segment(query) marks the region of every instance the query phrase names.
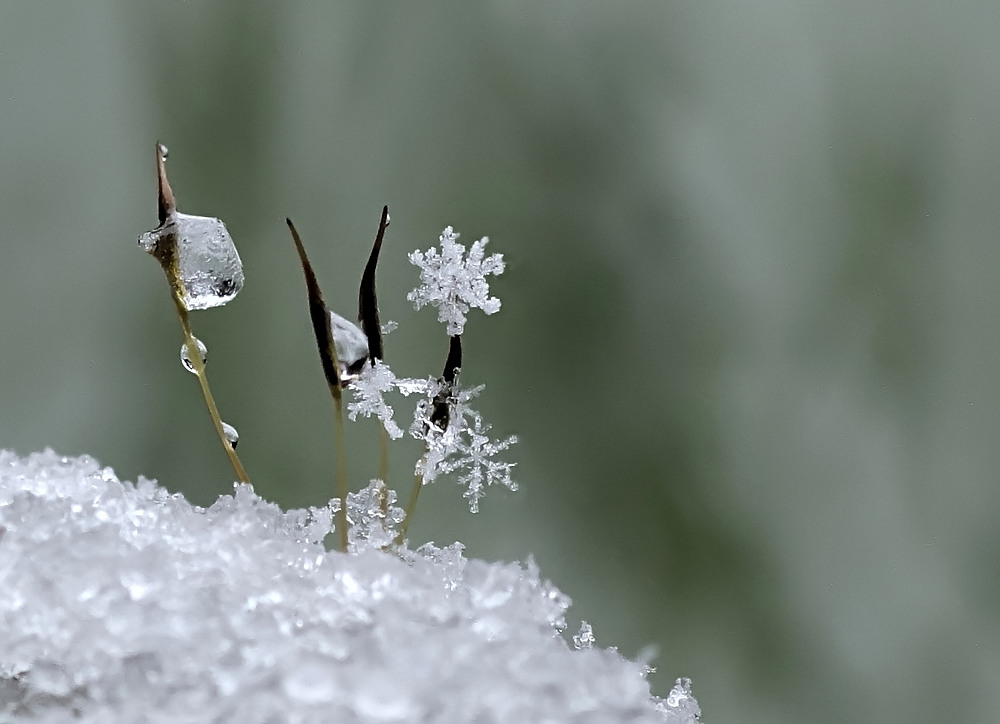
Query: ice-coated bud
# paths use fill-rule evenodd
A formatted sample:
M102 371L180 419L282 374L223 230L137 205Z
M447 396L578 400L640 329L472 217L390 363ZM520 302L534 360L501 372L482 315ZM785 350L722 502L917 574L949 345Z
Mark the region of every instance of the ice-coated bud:
M159 183L159 226L139 237L138 243L144 250L157 258L188 311L205 309L223 305L233 299L243 286L244 278L242 264L231 236L222 221L217 218L184 214L177 211L174 197L165 173L166 147L157 143L157 168Z

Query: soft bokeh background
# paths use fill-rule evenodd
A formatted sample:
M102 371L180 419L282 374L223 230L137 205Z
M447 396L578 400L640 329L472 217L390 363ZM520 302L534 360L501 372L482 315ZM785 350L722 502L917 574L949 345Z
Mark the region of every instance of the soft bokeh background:
M510 266L493 288L505 301L501 315L473 318L466 336L466 380L488 382L482 405L500 434L519 433L519 495L492 490L479 516L469 516L456 486L443 481L424 493L411 539L466 542L471 556L522 560L529 554L574 601L569 628L589 619L600 643L635 657L647 644L659 648L653 689L665 695L674 676L689 675L710 722L995 721L1000 717L1000 283L1000 5L994 2L717 2L675 0L643 3L0 3L0 446L93 454L127 479L145 474L205 505L231 489L231 472L212 435L195 383L177 362L180 335L159 267L136 248L135 237L155 224L154 139L171 147L170 175L183 211L224 218L243 256L248 285L231 306L194 315L194 329L210 348L209 371L224 417L241 431L241 453L258 492L287 506L315 505L331 495L330 406L312 342L301 277L282 219L291 215L304 236L330 304L347 315L383 202L393 211L379 279L383 317L402 324L387 340L387 358L402 375L438 373L447 345L431 311L414 313L403 299L417 277L404 252L432 245L447 223L471 240L487 233ZM374 473L374 425L351 429L351 468L359 484ZM400 488L418 450L402 442L391 460Z

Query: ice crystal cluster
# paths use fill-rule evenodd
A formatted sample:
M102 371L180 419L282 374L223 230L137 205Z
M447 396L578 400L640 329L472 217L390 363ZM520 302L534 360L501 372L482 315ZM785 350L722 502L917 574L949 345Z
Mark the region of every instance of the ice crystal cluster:
M386 363L378 361L362 370L349 388L355 399L348 404L349 418L353 421L358 415L378 417L393 440L403 434L394 420L394 411L385 401L383 395L394 389L407 396L419 392L422 396L415 409L410 434L425 443L427 452L417 464L415 471L426 485L442 474L458 473L457 482L467 488L463 494L468 501L471 512L478 513L480 500L489 486L499 484L515 492L518 484L510 477L516 463L501 460L496 457L518 441L516 435L494 440L487 435L491 427L469 403L484 389L483 385L463 389L456 381L448 384L439 379L396 378ZM443 397L449 410L449 423L442 429L433 420L435 402Z
M439 321L447 324L447 333L451 336L463 334L467 313L472 308L481 308L486 315L496 313L502 307L499 298L489 296L489 288L485 276L502 274L505 266L501 253L485 257L486 237L474 242L467 255L465 247L457 242L458 235L448 226L440 235L440 250L432 248L425 252L415 251L409 255L411 263L420 268L421 285L407 296L417 309L428 304L438 307Z
M398 378L384 361L376 359L364 366L348 387L353 399L348 405L349 419L356 420L358 416L379 418L390 438L397 439L404 434L394 418L394 410L385 400L385 394L395 391L405 396L420 394L409 430L412 437L425 443L426 453L415 466L415 472L425 484L433 482L439 475L455 473L473 514L479 510L479 502L488 487L499 484L515 492L518 487L510 476L515 463L503 461L497 457L517 442L516 435L494 440L487 434L492 428L470 404L486 386L462 387L456 374L455 379L433 378ZM448 226L440 236L440 248L412 252L409 256L411 263L420 268L420 284L406 296L418 311L424 305L437 306L439 320L447 325L447 334L452 337L462 334L470 308L479 308L490 315L501 307L500 299L490 296L486 275L501 275L505 266L501 253L485 257L486 238L476 241L469 250L457 241L458 235ZM445 424L435 420L436 411L443 406L448 410Z
M149 481L124 482L89 457L65 458L48 451L23 458L4 450L0 454L0 721L115 723L162 722L318 723L323 722L696 722L699 710L687 680L679 680L666 699L651 698L643 666L594 645L592 629L585 625L571 646L562 636L569 599L542 578L533 564L494 564L464 558L461 545L380 550L400 514L377 481L348 499L348 515L353 524L351 553L328 552L323 545L334 511L329 507L284 512L243 485L205 510Z

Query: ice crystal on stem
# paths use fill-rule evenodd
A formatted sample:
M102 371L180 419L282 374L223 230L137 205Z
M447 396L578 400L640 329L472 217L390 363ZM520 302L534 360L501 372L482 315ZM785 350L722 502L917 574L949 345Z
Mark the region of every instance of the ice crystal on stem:
M466 313L472 308L480 308L488 315L498 312L502 304L497 297L490 297L486 276L502 274L505 267L502 254L485 255L486 237L474 242L466 257L466 247L456 241L458 235L448 226L440 235L440 251L434 247L425 252L415 251L409 254L410 263L420 268L421 285L408 294L407 298L418 310L425 305L438 307L438 320L446 324L449 337L462 334L466 320Z
M366 417L374 416L380 420L390 438L397 439L403 435L403 431L393 420L394 410L384 399L384 394L393 390L400 382L390 368L380 360L376 359L372 363L363 367L360 373L351 383L349 389L355 399L347 405L349 419L355 421L359 415Z
M383 549L392 544L396 534L395 527L403 520L404 514L403 509L395 505L397 498L396 492L387 488L382 481L377 479L372 481L363 489L355 493L349 493L347 497L347 520L350 526L348 532L349 552L356 553L368 549Z
M417 466L416 474L422 476L424 483L432 482L438 475L459 472L458 482L467 487L464 496L468 499L471 513L479 512L479 502L488 486L500 484L515 492L518 486L511 478L511 470L517 464L493 459L518 441L515 435L502 439L491 439L486 433L492 428L468 403L484 389L484 385L463 389L456 378L451 384L440 379L429 386L424 399L418 404L410 431L412 436L425 441L428 450ZM442 398L448 409L448 421L444 429L435 424L434 413Z
M231 238L223 223L218 218L193 216L179 213L176 209L176 200L166 174L167 147L157 142L155 152L158 183L158 227L140 236L138 244L159 262L168 282L184 337L180 360L186 369L196 375L208 411L217 435L239 481L245 482L249 479L235 450L237 436L233 428L222 421L205 373L206 346L192 334L188 312L224 305L236 296L244 282L242 263Z
M141 235L138 241L140 247L158 259L179 299L187 311L206 309L223 305L232 300L243 286L244 278L242 263L232 239L223 222L219 218L188 215L177 211L174 195L166 176L165 165L168 149L157 142L156 155L159 189L158 211L159 225L154 229Z

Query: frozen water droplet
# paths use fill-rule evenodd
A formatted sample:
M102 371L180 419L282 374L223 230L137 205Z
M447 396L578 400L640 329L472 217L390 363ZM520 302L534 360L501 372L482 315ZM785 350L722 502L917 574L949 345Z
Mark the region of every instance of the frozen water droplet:
M222 423L223 431L227 440L234 449L237 447L239 440L239 435L237 430L230 424L224 422Z
M182 364L189 372L196 373L194 365L188 353L188 348L186 343L181 345L180 356ZM207 359L207 347L199 338L194 338L200 357L203 366Z
M369 349L367 339L364 333L356 324L330 310L331 330L334 339L335 351L339 363L341 382L347 382L357 377L369 355Z
M176 213L174 221L176 232L176 253L177 275L182 286L184 306L189 310L199 310L223 305L233 299L243 286L244 278L242 264L230 234L220 219Z

